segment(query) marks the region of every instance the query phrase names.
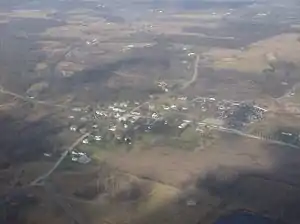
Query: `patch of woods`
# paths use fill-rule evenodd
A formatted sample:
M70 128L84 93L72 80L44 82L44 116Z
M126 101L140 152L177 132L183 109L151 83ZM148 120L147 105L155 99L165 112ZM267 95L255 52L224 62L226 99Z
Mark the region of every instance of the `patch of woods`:
M30 113L26 105L22 105L22 107L15 110L10 111L10 114L6 113L0 113L0 129L1 135L0 142L1 154L0 165L0 169L5 169L9 167L13 164L18 164L38 159L42 156L44 152L52 152L56 148L60 147L62 144L57 136L61 131L63 127L59 124L55 122L52 118L47 115L46 116L34 121L29 121L24 117L22 113Z
M294 84L300 81L299 72L299 68L295 63L291 62L279 61L275 61L277 62L269 63L269 68L264 70L262 76L256 80L255 81L261 88L263 93L267 94L273 97L280 97L285 94L287 90L291 89Z
M26 216L27 211L38 203L38 201L36 197L25 190L14 190L10 192L9 192L4 196L0 197L0 223L3 224L19 224L23 223L24 220L24 216Z

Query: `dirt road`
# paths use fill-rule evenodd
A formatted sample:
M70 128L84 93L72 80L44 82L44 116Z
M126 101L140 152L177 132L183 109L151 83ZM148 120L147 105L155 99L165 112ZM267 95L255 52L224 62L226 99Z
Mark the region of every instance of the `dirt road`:
M182 90L185 90L187 88L197 80L199 74L198 69L198 68L200 57L201 56L197 55L195 61L194 65L194 69L193 73L192 78L183 85Z
M85 133L85 134L81 136L67 149L63 152L61 156L51 169L46 173L40 176L33 181L32 181L30 185L33 186L39 185L43 185L43 183L57 168L65 158L68 154L70 152L79 144L80 144L82 140L86 138L86 137L90 135L90 133Z
M57 104L44 101L43 101L32 99L28 97L23 96L19 94L15 93L5 89L3 86L0 86L0 93L12 96L18 99L22 99L21 100L34 103L39 104L50 106L58 107L63 108L68 108L65 105Z

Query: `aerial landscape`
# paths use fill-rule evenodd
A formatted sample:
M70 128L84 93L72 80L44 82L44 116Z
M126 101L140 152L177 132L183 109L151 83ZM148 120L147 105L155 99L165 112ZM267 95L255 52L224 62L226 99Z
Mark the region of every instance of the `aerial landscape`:
M300 2L296 0L9 0L0 3L0 224L177 224L300 224Z

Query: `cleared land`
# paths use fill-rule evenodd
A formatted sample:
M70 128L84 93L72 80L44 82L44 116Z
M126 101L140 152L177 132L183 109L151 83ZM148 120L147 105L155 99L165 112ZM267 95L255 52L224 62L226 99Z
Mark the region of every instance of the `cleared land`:
M11 223L65 223L72 222L98 224L137 223L179 223L210 224L223 215L239 209L244 209L292 224L299 224L299 152L297 148L299 133L299 65L300 60L299 23L299 4L289 1L284 5L271 1L225 1L172 1L123 1L57 1L47 3L38 1L27 3L15 1L0 4L0 117L1 145L0 173L1 205L8 215L0 218ZM235 111L233 104L259 106L263 108L247 121L242 121L234 134L223 130L230 130L228 119ZM88 164L80 164L72 154L82 153L92 159ZM29 186L38 177L44 180L44 186ZM271 139L283 136L292 136L275 141ZM212 124L199 126L205 121ZM74 142L70 149L66 147Z

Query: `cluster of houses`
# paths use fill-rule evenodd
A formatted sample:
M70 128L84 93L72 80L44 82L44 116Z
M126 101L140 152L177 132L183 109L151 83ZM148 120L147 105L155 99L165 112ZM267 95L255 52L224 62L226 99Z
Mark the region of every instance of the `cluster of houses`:
M209 113L211 117L217 118L225 123L222 125L226 125L232 128L240 128L248 124L262 119L264 115L267 111L267 109L261 107L252 102L241 102L226 100L217 100L214 98L210 98L198 97L193 100L194 103L201 108L201 111Z
M213 98L198 97L190 100L184 96L180 96L175 99L173 104L162 104L158 105L153 102L116 102L110 105L95 109L83 109L78 107L72 108L72 114L69 115L70 125L70 131L84 133L89 132L93 133L81 142L84 144L90 144L94 142L102 142L114 139L122 143L132 144L132 141L136 132L141 133L141 131L148 132L154 131L159 127L168 126L181 131L190 126L194 127L196 132L203 132L204 125L217 127L227 125L232 128L242 126L260 119L262 119L263 115L267 110L252 103L237 102L224 100L217 100ZM206 112L211 119L206 119L199 121L189 118L189 112L198 107L202 112ZM173 112L187 115L185 117L176 119L175 123L169 121L168 114ZM163 88L167 86L162 81L158 84Z
M88 137L82 140L82 144L86 145L90 144L105 143L112 141L116 141L121 144L133 144L136 135L141 135L142 133L157 132L162 133L162 130L172 130L173 133L181 133L188 127L195 129L195 132L202 133L208 128L221 129L225 127L238 129L243 126L263 118L264 114L267 110L252 103L238 102L223 100L218 100L214 98L197 97L191 100L184 96L180 96L175 99L173 104L155 104L155 101L142 103L138 102L116 102L106 106L98 107L96 109L75 107L71 109L71 114L68 115L70 124L69 129L73 132L78 132L82 134L89 132L91 133ZM85 152L72 152L72 161L84 164L89 163L90 159ZM198 120L189 116L195 108L209 115L204 119ZM170 120L169 114L180 114L176 119Z
M81 152L72 151L70 157L71 155L71 159L74 163L75 162L82 164L89 164L87 163L91 162L91 158L88 157L87 153Z
M162 89L162 91L167 92L169 92L168 85L167 83L163 81L160 81L157 83L158 87Z

